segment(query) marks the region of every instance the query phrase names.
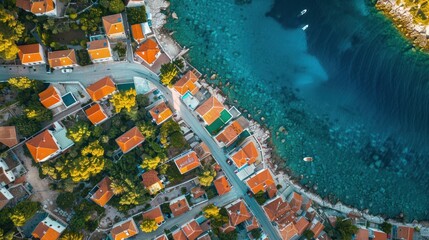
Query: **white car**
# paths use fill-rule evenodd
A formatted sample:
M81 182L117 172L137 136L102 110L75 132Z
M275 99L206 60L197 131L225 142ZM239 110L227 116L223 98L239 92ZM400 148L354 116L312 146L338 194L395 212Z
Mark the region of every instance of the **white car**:
M60 70L62 71L60 72L65 73L70 73L74 70L71 68L65 68Z

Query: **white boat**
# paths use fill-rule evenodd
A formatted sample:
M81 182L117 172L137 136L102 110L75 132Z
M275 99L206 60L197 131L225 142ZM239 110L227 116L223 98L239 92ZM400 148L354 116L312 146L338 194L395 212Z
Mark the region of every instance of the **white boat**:
M313 158L311 157L305 157L304 156L303 161L308 162L312 162L313 160Z
M304 26L303 25L302 30L306 31L305 30L310 26L308 24Z
M307 9L303 9L298 16L299 17L303 15L307 12Z

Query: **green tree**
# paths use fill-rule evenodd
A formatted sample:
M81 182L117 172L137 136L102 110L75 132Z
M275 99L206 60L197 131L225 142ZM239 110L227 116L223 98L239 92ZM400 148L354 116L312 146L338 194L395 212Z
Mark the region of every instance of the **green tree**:
M198 177L200 184L200 185L205 186L207 187L211 185L213 181L216 176L216 171L213 169L207 169L203 171Z
M19 227L24 225L26 221L33 217L40 208L40 203L27 200L26 200L17 204L10 214L10 219L11 219L15 226Z
M37 132L41 128L40 124L36 121L32 120L29 119L24 116L20 116L18 117L12 118L10 121L11 125L14 125L18 130L20 134L26 137L28 137L32 135Z
M147 20L147 18L145 6L139 6L141 7L137 7L127 8L127 15L128 21L131 25L146 22Z
M148 157L144 159L143 160L143 164L142 162L141 167L147 170L151 170L156 169L159 164L164 161L163 160L160 156L157 156L153 157Z
M122 0L100 0L100 2L99 2L101 6L109 10L109 12L115 14L115 13L119 13L125 10L125 6Z
M156 127L152 124L149 122L141 122L143 123L138 123L137 126L140 131L146 139L151 139L155 138L156 134Z
M217 218L221 217L220 212L220 208L219 208L213 204L210 204L203 208L204 217L208 219Z
M43 122L52 120L53 116L52 111L46 108L38 102L31 102L24 110L25 114L28 119L37 121L38 122Z
M265 192L261 191L260 191L254 195L255 200L259 203L257 204L263 205L267 200L265 194L266 196Z
M236 230L233 230L233 231L226 233L219 232L218 236L220 240L234 240L238 239L238 235Z
M160 132L160 141L164 146L168 146L168 137L173 134L173 133L178 132L180 133L181 131L180 127L178 123L171 119L169 119L161 125Z
M115 108L116 113L117 113L121 112L122 108L129 112L136 106L136 91L135 89L131 89L126 91L122 91L113 95L110 101L113 105Z
M91 132L89 129L89 124L85 122L78 122L73 126L67 129L67 137L71 139L73 141L77 143L81 142L87 139L91 136Z
M62 209L66 210L72 208L76 200L76 198L74 194L70 192L63 192L65 193L60 193L57 198L56 201L57 206L61 208Z
M186 146L187 144L186 140L183 135L182 132L175 132L170 135L170 142L172 147L177 148L182 148Z
M67 232L63 234L62 235L60 239L61 240L83 240L84 238L83 234L76 232Z
M160 73L161 82L165 85L171 87L174 83L174 81L176 77L178 74L178 70L174 64L170 63L167 63L162 65L160 70L161 74Z
M14 232L11 232L5 233L3 229L0 229L0 240L12 240L13 238Z
M383 222L380 226L381 230L386 233L390 234L392 230L392 224L391 224L387 222Z
M19 90L24 90L32 88L34 88L36 84L36 80L32 80L27 77L13 77L8 80L8 83L13 87Z
M335 229L339 235L341 240L351 240L353 235L356 233L357 233L358 229L352 222L350 219L346 219L339 217L337 217L336 226L335 224Z
M23 36L25 29L24 25L16 19L14 13L3 8L0 8L0 58L7 60L11 60L15 59L17 54L19 50L15 43Z
M308 240L309 240L313 239L314 235L314 233L310 230L308 229L303 232L303 237Z
M253 236L254 239L259 239L261 237L261 233L259 229L253 229L250 231L252 236Z
M75 182L77 182L84 181L97 174L101 172L104 168L105 163L105 159L104 158L96 157L82 156L77 159L74 160L71 167L70 172L71 179Z
M140 228L143 232L148 233L155 231L158 229L158 226L155 220L151 219L144 219L140 225Z

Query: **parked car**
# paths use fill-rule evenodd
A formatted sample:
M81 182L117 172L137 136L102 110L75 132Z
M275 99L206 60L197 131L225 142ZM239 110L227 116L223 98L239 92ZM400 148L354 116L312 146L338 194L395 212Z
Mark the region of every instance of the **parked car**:
M232 161L229 159L227 159L226 162L230 165L232 165Z
M60 72L65 73L71 73L73 70L73 68L64 68L60 70L62 71Z
M46 73L50 74L51 72L52 74L52 70L49 65L46 65Z

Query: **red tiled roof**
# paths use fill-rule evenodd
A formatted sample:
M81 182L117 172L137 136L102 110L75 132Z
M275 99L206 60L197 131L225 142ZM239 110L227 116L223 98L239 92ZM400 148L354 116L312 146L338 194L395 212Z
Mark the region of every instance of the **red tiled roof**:
M170 202L170 208L172 212L175 217L179 216L189 211L189 206L187 201L185 197L181 197L180 199L177 199Z
M160 54L160 50L156 41L152 40L153 39L148 39L140 45L138 49L135 52L137 56L138 56L147 63L149 64L153 64L156 60L158 57L159 52Z
M359 228L359 229L356 235L355 240L369 240L369 231L367 229Z
M324 228L324 225L320 222L317 221L317 223L312 225L310 228L310 230L314 233L314 237L316 237L317 238L320 234Z
M192 170L200 166L201 166L200 160L198 158L195 152L193 151L192 151L175 160L175 163L181 174L183 174Z
M189 240L194 240L200 235L204 232L203 231L199 225L195 220L191 220L193 221L189 222L183 226L182 225L182 230L188 239Z
M265 169L258 172L248 179L247 178L246 183L254 194L259 193L257 192L263 191L263 192L267 191L268 194L271 199L275 195L277 191L275 182L272 175L268 169Z
M161 103L151 109L149 112L156 123L158 125L164 122L172 116L173 116L173 114L171 110L167 105L165 102L161 102Z
M197 86L195 84L198 80L198 78L193 71L188 71L181 79L174 84L174 88L177 92L183 96L184 95L189 91L191 94L195 95L198 91L199 90Z
M107 203L113 196L114 195L112 190L110 186L111 182L112 181L108 178L110 177L105 177L97 184L98 188L98 189L91 197L92 200L99 205L99 206L104 207Z
M87 91L93 101L97 101L113 93L116 89L115 83L113 81L110 77L107 76L92 84L86 88Z
M144 38L145 38L142 27L142 24L135 24L131 25L131 30L133 38L137 43L141 43Z
M216 136L216 140L223 143L227 146L228 146L234 142L237 138L244 130L238 121L235 120L224 129Z
M193 188L192 187L191 192L194 198L198 198L204 195L205 194L205 190L198 186Z
M119 13L117 14L111 15L102 17L103 24L106 34L106 35L110 35L114 34L123 33L125 32L124 29L123 19L121 13Z
M295 226L291 221L289 224L284 226L285 227L280 227L279 230L281 237L284 240L289 240L293 238L295 236L297 236L298 232L298 231Z
M127 153L128 152L143 142L145 139L144 137L137 127L134 127L116 139L116 141L123 153Z
M186 236L182 230L181 229L177 229L176 231L172 233L173 239L176 240L187 240Z
M109 43L107 39L101 39L99 40L95 40L87 43L87 50L91 60L95 60L108 58L112 57L112 56Z
M235 226L247 220L252 216L248 211L246 206L242 200L241 200L236 203L228 208L227 209L228 214L232 225Z
M36 226L36 227L32 233L32 236L38 239L43 240L55 240L59 238L61 234L54 229L47 225L42 221Z
M18 46L19 51L18 54L22 64L30 63L39 62L43 61L43 56L40 52L41 45L39 44L30 44L28 45L24 45Z
M259 224L256 218L257 217L252 216L249 220L246 221L247 225L246 223L246 229L248 232L254 229L259 228Z
M67 50L63 50L51 52L48 53L48 60L50 67L54 68L57 67L61 67L72 66L76 64L77 64L76 55L75 56L75 51L74 49L71 49Z
M212 124L213 122L219 118L221 113L225 108L223 104L216 98L213 96L207 100L200 106L195 110L204 120L208 125Z
M159 206L143 213L143 219L148 219L155 220L155 221L158 225L162 223L164 220L164 219L163 215Z
M286 202L285 202L280 196L267 203L263 206L263 208L267 216L270 221L277 221L283 218L288 216L285 215L291 215L290 211L291 209L288 203Z
M398 238L406 240L412 240L414 235L414 228L406 226L399 226L397 230L397 238Z
M164 234L163 234L159 236L154 239L155 240L168 240L167 236Z
M290 202L291 207L293 211L297 212L301 209L303 198L299 193L295 192L293 192L292 195Z
M210 150L206 144L205 142L201 142L201 143L194 147L194 151L196 152L199 159L202 159L210 155L211 154Z
M251 141L250 141L231 156L231 158L237 167L239 168L246 164L250 165L254 163L258 157L259 155L258 151L256 148L255 144Z
M114 240L121 240L126 239L133 236L138 234L139 230L138 230L136 225L133 219L131 218L125 222L115 225L110 232L113 239Z
M305 217L300 217L299 219L295 220L295 226L298 231L298 234L301 235L302 235L305 230L309 227L310 223Z
M222 176L215 180L214 179L214 184L217 191L219 195L222 195L228 193L230 190L231 192L231 187L228 181L225 176Z
M1 143L9 147L11 147L17 144L18 142L16 131L16 127L14 126L0 126L0 143Z
M102 122L107 119L107 116L100 105L97 103L85 110L85 112L89 120L95 125L96 125Z
M47 108L49 108L57 104L62 101L62 100L59 94L58 95L58 90L53 86L52 85L43 91L39 93L39 98L41 103Z
M26 142L26 145L34 159L37 162L43 161L46 158L59 150L59 148L50 132L47 130L44 131L33 138Z

